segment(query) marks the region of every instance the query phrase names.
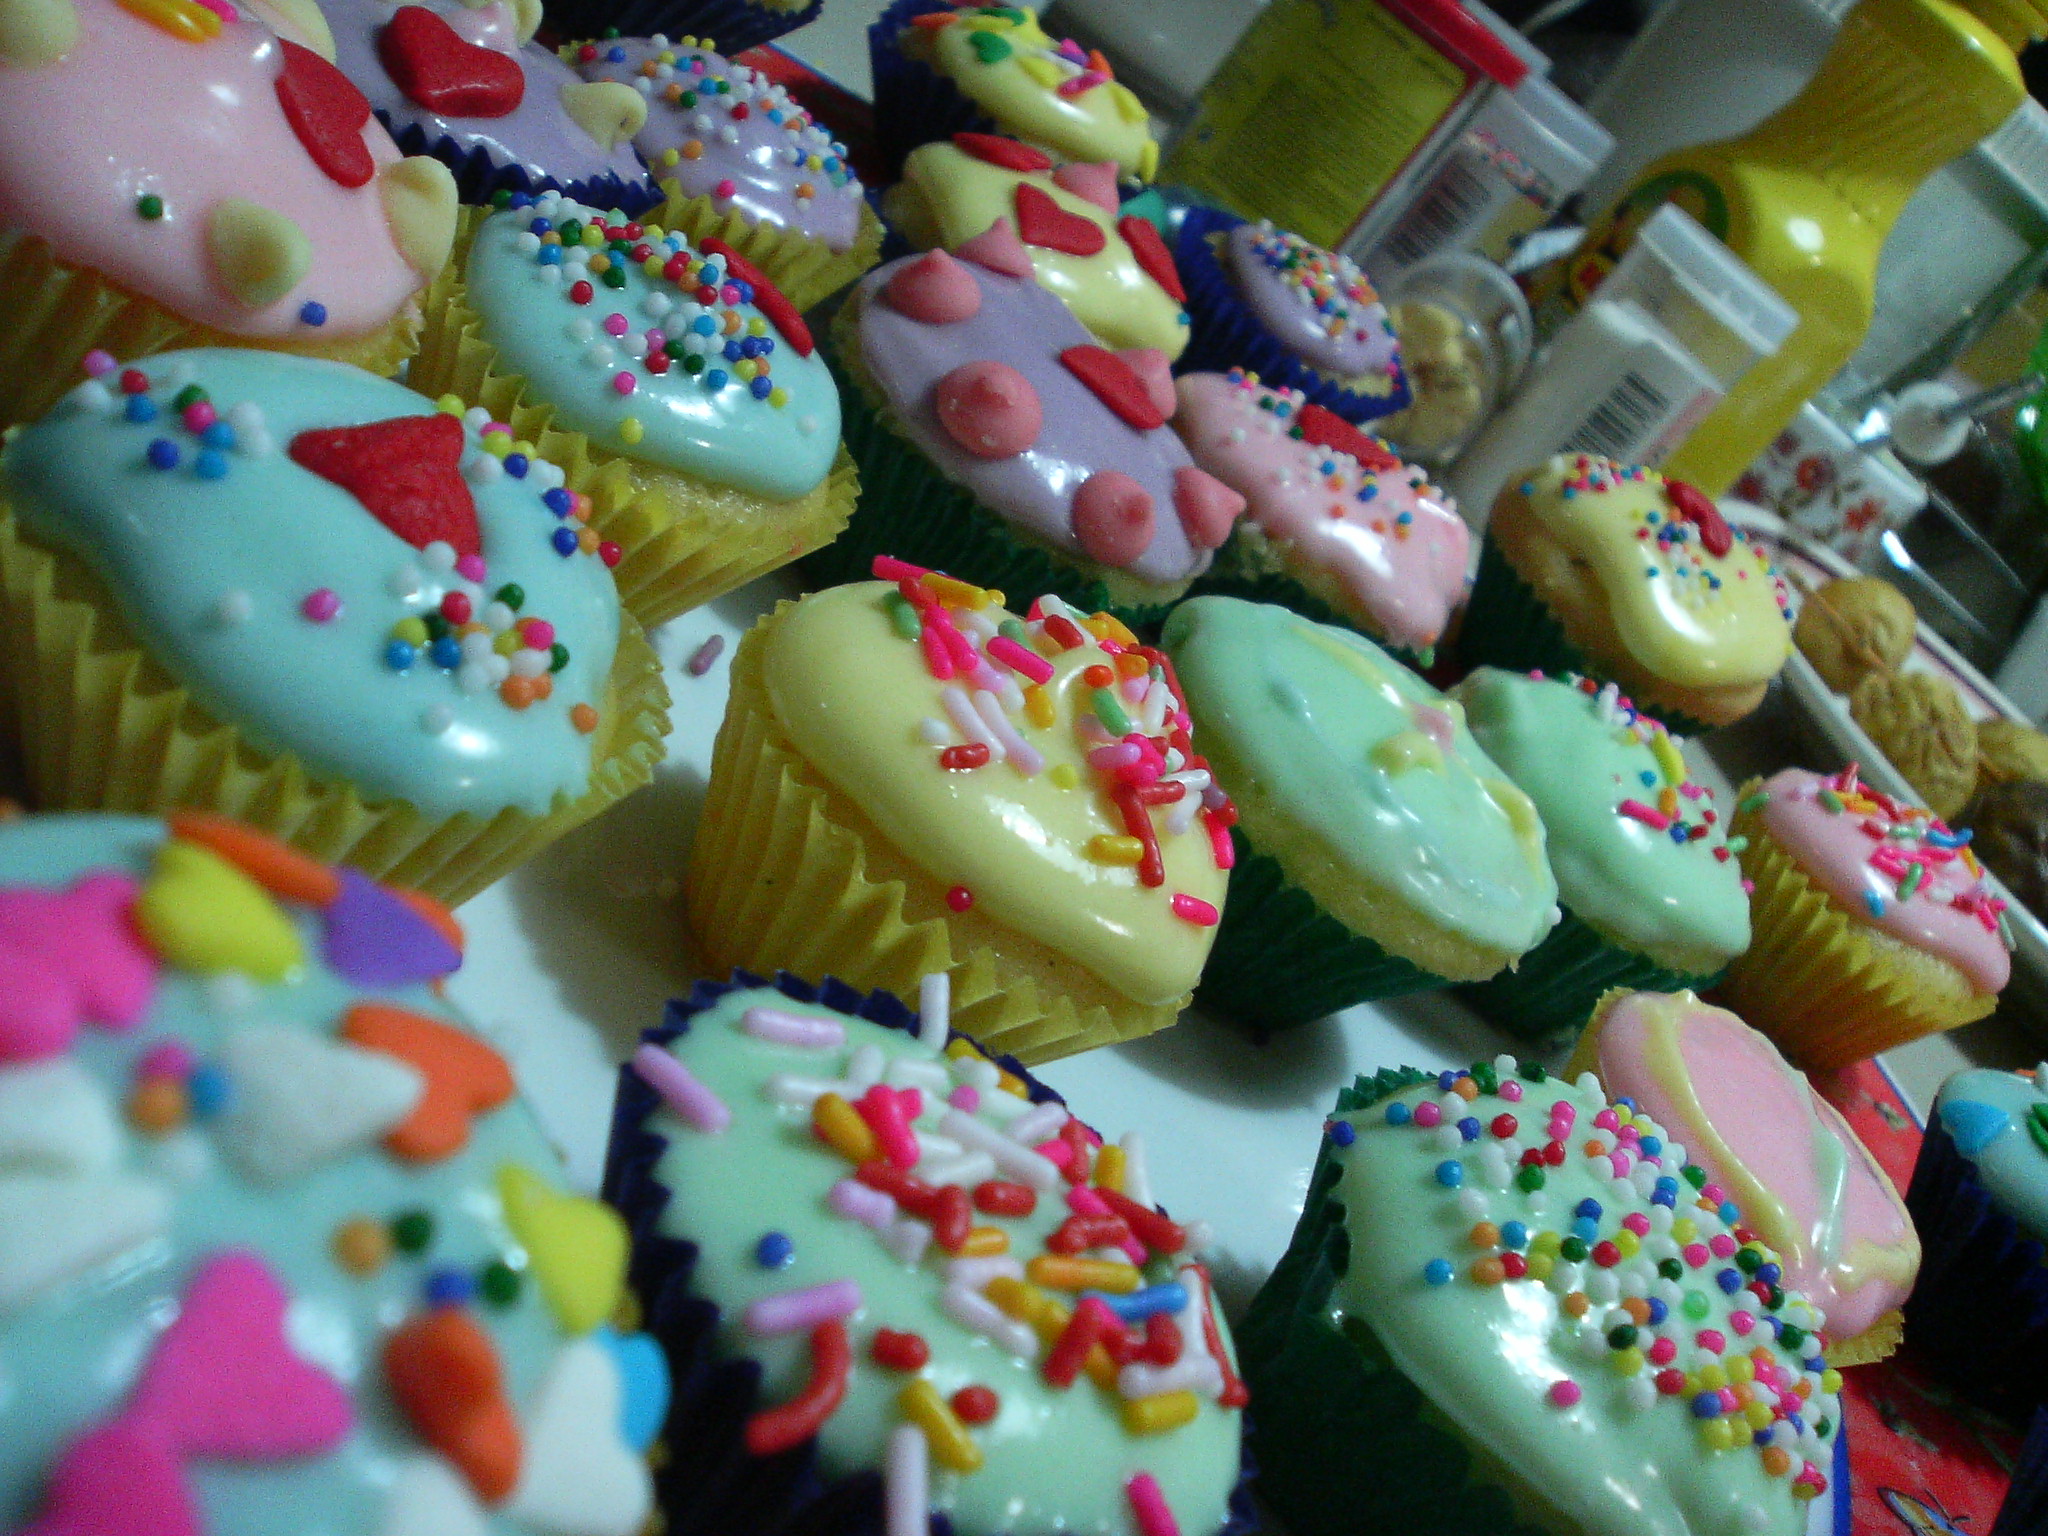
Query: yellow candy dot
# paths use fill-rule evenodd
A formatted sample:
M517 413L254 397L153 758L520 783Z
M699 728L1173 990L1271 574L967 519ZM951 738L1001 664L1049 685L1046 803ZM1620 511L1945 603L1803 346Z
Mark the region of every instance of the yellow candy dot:
M1823 1391L1832 1394L1840 1392L1843 1377L1839 1371L1831 1367L1821 1372L1821 1387Z
M1562 1234L1553 1229L1546 1229L1534 1238L1530 1246L1531 1257L1539 1255L1555 1257L1561 1248Z
M641 263L644 274L651 278L660 277L664 264L662 259L658 256L651 255Z
M756 315L749 318L747 324L748 334L755 336L766 335L767 323L764 317Z
M480 445L487 454L495 458L502 459L510 455L513 450L513 440L506 434L493 432L482 435Z
M1620 1350L1612 1351L1609 1356L1609 1364L1614 1373L1625 1377L1639 1374L1645 1363L1643 1352L1634 1346Z
M1719 1364L1710 1363L1702 1367L1697 1374L1701 1385L1701 1390L1719 1390L1730 1385L1726 1372Z
M1734 1356L1727 1361L1725 1369L1730 1382L1739 1386L1746 1385L1754 1379L1754 1364L1747 1356Z
M637 417L629 416L620 421L619 434L622 441L629 445L637 444L644 436L644 425Z
M769 404L776 409L784 408L788 404L789 396L786 390L778 386L771 389L768 399Z
M1640 1239L1636 1233L1625 1227L1615 1233L1614 1241L1618 1250L1624 1258L1633 1258L1640 1251Z
M1695 1222L1690 1216L1679 1216L1672 1224L1671 1237L1682 1246L1691 1243L1697 1236L1698 1230Z
M650 222L643 222L643 237L650 242L658 242L663 239L665 232L660 225Z
M365 1217L357 1217L344 1222L335 1230L332 1240L332 1252L337 1264L349 1274L360 1277L376 1273L388 1260L393 1246L387 1224Z
M1729 1418L1724 1417L1701 1422L1699 1433L1702 1441L1709 1450L1731 1450L1735 1442L1735 1431L1733 1423Z
M523 641L515 631L508 630L499 634L493 642L493 648L496 653L508 656L523 647Z
M1539 1283L1547 1282L1554 1270L1556 1261L1553 1255L1541 1253L1532 1253L1527 1260L1527 1275L1529 1279Z
M581 244L587 247L595 248L602 247L605 243L605 237L601 230L597 228L595 224L585 226L581 233Z
M592 254L587 261L588 270L595 275L601 275L610 269L612 265L611 257L606 253L599 251Z
M1744 1408L1743 1417L1752 1430L1767 1429L1773 1420L1773 1412L1761 1403L1751 1403Z
M1077 771L1071 764L1061 763L1053 766L1048 772L1048 777L1055 786L1063 790L1072 790L1079 785L1079 776Z
M429 643L429 634L423 619L416 617L410 617L399 621L393 626L392 638L408 643L417 647L424 646Z
M743 382L751 381L755 377L757 370L754 359L742 358L733 365L733 373Z

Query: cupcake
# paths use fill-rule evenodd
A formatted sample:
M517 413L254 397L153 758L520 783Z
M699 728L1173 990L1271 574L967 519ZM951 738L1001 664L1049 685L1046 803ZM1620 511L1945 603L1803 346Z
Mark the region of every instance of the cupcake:
M1852 717L1930 809L1942 817L1954 817L1968 801L1976 785L1979 755L1975 722L1955 685L1948 678L1932 673L1913 672L1896 674L1872 673L1856 683L1848 698Z
M2048 1400L2048 1266L2044 1266L2044 1244L2048 1244L2048 1104L2042 1067L2027 1075L1975 1068L1952 1075L1939 1091L1906 1197L1925 1249L1919 1283L1906 1305L1906 1333L1914 1350L1944 1381L1978 1404L2021 1424Z
M1131 90L1117 81L1107 58L1068 39L1053 40L1030 8L991 5L952 7L934 0L896 0L868 30L879 152L892 175L914 147L964 131L1008 135L1063 161L1110 164L1123 176L1149 181L1156 172L1159 154L1145 107Z
M460 964L460 933L444 909L215 818L49 817L0 826L0 932L7 978L0 1028L0 1344L8 1363L9 1433L0 1443L0 1519L26 1536L118 1531L260 1536L313 1525L332 1536L503 1532L638 1536L654 1505L646 1453L670 1395L664 1355L629 1319L626 1226L610 1208L564 1191L560 1161L516 1094L512 1068L440 1000L439 980Z
M1843 1405L1815 1307L1784 1283L1778 1254L1744 1226L1745 1214L1642 1108L1611 1102L1589 1074L1570 1084L1504 1056L1461 1073L1386 1069L1339 1094L1291 1246L1238 1330L1245 1373L1256 1405L1248 1448L1259 1494L1299 1536L1448 1527L1473 1536L1735 1533L1784 1536L1831 1530Z
M867 490L845 535L809 562L814 575L826 580L864 580L876 554L891 553L1006 591L1050 590L1084 610L1109 607L1134 618L1160 615L1208 566L1245 501L1198 467L1167 422L1177 403L1165 358L1157 351L1112 352L1098 345L1064 306L1022 272L935 252L890 263L863 280L836 317L830 345L845 385L847 437Z
M1502 493L1493 510L1460 643L1465 662L1514 670L1576 671L1619 684L1674 729L1690 734L1738 720L1753 710L1791 651L1788 589L1762 549L1723 519L1711 499L1684 482L1584 454L1557 455Z
M1609 1092L1652 1118L1739 1207L1756 1235L1777 1252L1781 1273L1770 1280L1800 1292L1824 1319L1829 1360L1836 1365L1867 1363L1892 1353L1901 1337L1904 1306L1920 1264L1920 1240L1896 1189L1845 1120L1769 1042L1732 1013L1702 1003L1691 993L1615 992L1602 1000L1566 1071L1592 1071Z
M1357 425L1402 410L1412 402L1397 337L1373 285L1353 262L1262 221L1253 224L1223 211L1197 207L1187 211L1172 249L1187 291L1192 324L1184 369L1220 372L1242 366L1274 387L1301 391L1310 401Z
M1199 464L1245 498L1248 512L1202 582L1202 590L1281 604L1320 622L1343 624L1427 668L1454 607L1465 596L1469 533L1453 501L1386 445L1292 389L1273 387L1235 367L1228 374L1184 372L1175 384L1178 406L1173 423Z
M2010 943L2004 900L1988 888L1969 841L1923 808L1905 805L1859 782L1853 767L1830 777L1793 769L1744 786L1734 822L1744 872L1752 884L1752 945L1727 973L1726 990L1730 1005L1801 1065L1814 1069L1837 1069L1924 1035L1957 1027L1991 1013L2010 974Z
M1668 992L1710 986L1750 941L1749 903L1714 792L1694 780L1678 747L1660 723L1623 704L1615 687L1572 676L1556 680L1486 668L1470 675L1454 692L1476 741L1533 803L1544 825L1563 918L1514 971L1467 990L1466 996L1484 1016L1510 1033L1529 1040L1583 1026L1600 996L1610 988Z
M817 1536L944 1531L981 1536L1013 1531L1202 1536L1251 1528L1234 1502L1245 1391L1204 1263L1202 1229L1173 1221L1153 1207L1137 1138L1109 1145L1010 1059L991 1060L949 1029L941 989L916 1016L890 995L740 976L675 1003L623 1071L605 1189L634 1228L633 1289L679 1383L657 1490L669 1532L802 1531Z
M0 295L0 427L39 417L80 378L83 359L97 348L125 358L190 346L256 346L332 357L389 374L414 350L421 291L446 263L454 230L456 189L444 167L428 157L402 157L358 90L325 59L232 9L183 0L131 7L114 0L46 0L19 8L0 34L0 121L19 128L0 135L0 238L9 248ZM136 83L115 101L108 86L116 80Z
M1054 165L1048 155L1016 141L972 133L957 133L950 142L926 143L908 155L901 180L884 195L883 212L914 247L946 249L1010 271L1029 266L1040 284L1061 299L1101 343L1113 348L1157 348L1173 361L1187 344L1186 292L1163 239L1149 221L1135 215L1120 215L1115 167L1108 163Z
M1317 624L1276 606L1212 596L1195 598L1172 611L1163 635L1215 773L1237 799L1233 893L1199 997L1204 1005L1265 1030L1304 1022L1360 1002L1494 976L1539 944L1559 918L1542 823L1530 801L1475 742L1458 705L1353 631Z
M403 386L334 362L227 349L174 353L88 380L11 441L0 463L0 649L11 716L37 802L45 808L151 811L186 805L244 817L312 854L459 901L649 780L667 728L660 666L637 626L621 612L602 547L575 519L585 509L554 468L501 425L444 414Z
M1202 970L1225 896L1231 805L1195 749L1171 664L1106 615L1086 616L1049 597L1018 618L984 589L882 558L875 581L819 591L766 617L739 646L686 881L689 919L704 956L717 968L790 969L909 994L932 972L950 976L954 1020L980 1040L1034 1064L1172 1025Z
M737 587L831 540L844 526L858 490L851 462L839 447L839 393L799 313L742 255L713 236L694 246L677 234L610 216L550 192L467 223L455 260L433 290L429 326L408 380L426 394L448 394L507 422L568 470L572 489L590 496L592 528L622 551L616 572L622 599L650 627Z
M1877 577L1837 578L1818 587L1803 601L1793 632L1794 643L1832 691L1847 695L1866 675L1895 673L1914 649L1918 618L1910 601L1897 587Z
M453 170L464 202L487 203L498 193L556 190L599 207L638 215L660 198L633 145L647 117L649 101L628 85L587 80L530 38L540 19L540 0L319 0L335 41L335 63L362 92L403 150L437 157Z
M710 235L724 239L770 278L800 311L810 309L874 265L884 234L840 141L766 74L717 54L706 40L656 38L619 38L565 46L561 55L588 80L626 83L646 96L648 116L633 139L668 197L658 220L695 243Z

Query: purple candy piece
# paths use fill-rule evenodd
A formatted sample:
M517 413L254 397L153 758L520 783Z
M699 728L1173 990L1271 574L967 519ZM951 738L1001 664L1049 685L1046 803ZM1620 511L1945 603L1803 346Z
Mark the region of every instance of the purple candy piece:
M390 988L436 980L459 969L462 956L437 929L392 892L347 866L337 868L341 887L339 897L324 911L324 957L329 967L348 983L359 988Z

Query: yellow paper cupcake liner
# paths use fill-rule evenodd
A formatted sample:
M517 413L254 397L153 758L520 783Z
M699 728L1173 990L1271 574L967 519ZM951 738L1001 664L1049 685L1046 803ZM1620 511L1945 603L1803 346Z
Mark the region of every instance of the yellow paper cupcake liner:
M317 342L234 335L180 316L155 301L125 289L95 271L61 261L43 240L22 236L6 247L0 267L0 429L42 417L67 390L84 380L83 359L93 349L103 350L123 363L166 351L202 347L258 348L328 358L390 377L414 351L420 324L419 308L411 303L383 328L364 336Z
M833 975L856 987L916 998L923 975L949 972L953 1025L988 1048L1036 1065L1101 1045L1148 1035L1175 1022L1186 998L1167 1006L1142 1006L1115 993L1077 964L971 910L956 914L945 904L946 888L892 846L855 805L810 768L774 717L762 671L767 632L791 605L785 603L742 641L732 663L730 700L715 746L708 789L689 862L686 905L695 940L717 975L737 966L761 974Z
M560 795L545 815L516 810L433 818L404 802L367 800L352 786L316 778L295 755L267 752L193 699L129 632L107 587L79 561L22 539L11 511L0 503L0 699L38 809L158 814L177 806L227 814L282 838L326 863L348 863L376 878L422 890L453 907L650 780L667 732L668 696L659 661L637 625L626 615L593 746L591 784L581 796Z
M488 210L466 210L459 228L454 256L428 292L426 324L406 382L431 397L456 396L466 407L480 406L512 427L515 437L564 470L569 487L592 498L590 526L623 552L614 574L624 605L648 628L712 600L829 542L847 525L858 496L858 473L842 444L827 479L803 497L781 502L613 453L581 433L555 427L553 407L529 395L525 378L500 368L498 350L484 336L481 318L468 304L463 274L474 229Z
M1751 948L1734 962L1721 989L1729 1006L1779 1045L1788 1057L1809 1070L1836 1070L1926 1035L1952 1029L1988 1015L1996 1005L1996 996L1977 993L1954 966L1894 939L1853 917L1813 883L1751 813L1738 813L1732 831L1750 839L1739 860L1753 886Z
M864 201L861 206L856 240L846 251L835 253L824 242L787 227L747 220L735 207L721 213L710 195L686 196L673 176L658 182L668 201L652 217L666 229L679 232L695 246L705 237L720 238L766 276L801 311L807 311L858 279L878 262L884 237L882 222Z

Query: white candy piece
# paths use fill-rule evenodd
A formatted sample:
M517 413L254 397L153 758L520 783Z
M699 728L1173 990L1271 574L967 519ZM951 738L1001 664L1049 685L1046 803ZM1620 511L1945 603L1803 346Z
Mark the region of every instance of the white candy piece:
M436 1456L424 1455L402 1461L386 1495L379 1536L488 1536L487 1515L456 1469Z
M425 1079L417 1069L393 1057L344 1044L290 1025L258 1024L239 1027L227 1036L220 1056L230 1084L229 1107L218 1122L218 1136L225 1155L254 1180L279 1184L302 1176L333 1159L366 1147L409 1116L425 1091Z
M111 1098L100 1084L79 1065L65 1057L0 1072L0 1167L79 1175L111 1173L117 1165L124 1138Z
M519 1481L505 1512L555 1536L637 1536L652 1510L651 1478L645 1458L625 1444L621 1432L622 1385L614 1355L596 1340L584 1339L567 1345L552 1361L522 1424L524 1447Z
M122 1176L71 1177L27 1173L0 1177L0 1313L23 1306L51 1288L76 1280L160 1234L168 1227L172 1203L170 1192L156 1180Z

